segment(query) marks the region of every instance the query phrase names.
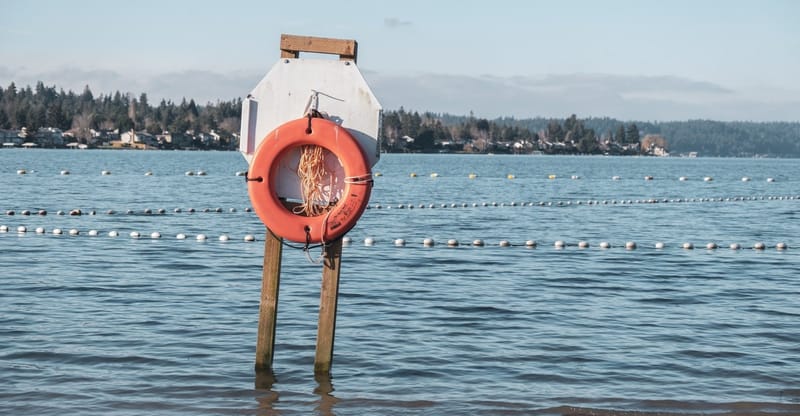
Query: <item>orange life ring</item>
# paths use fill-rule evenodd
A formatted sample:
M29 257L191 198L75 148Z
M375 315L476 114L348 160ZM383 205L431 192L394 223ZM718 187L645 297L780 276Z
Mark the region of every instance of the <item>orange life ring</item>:
M263 223L275 234L285 239L300 243L321 243L334 240L353 228L367 206L373 182L369 163L357 141L346 129L331 121L321 118L300 118L286 123L272 130L258 146L248 172L248 191L254 210ZM279 164L289 151L305 145L315 145L326 149L338 159L344 169L343 188L340 199L324 214L313 216L298 215L288 208L276 191Z

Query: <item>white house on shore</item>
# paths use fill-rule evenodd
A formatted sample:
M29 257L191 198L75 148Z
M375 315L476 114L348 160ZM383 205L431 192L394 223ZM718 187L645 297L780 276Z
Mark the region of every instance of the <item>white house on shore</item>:
M110 145L115 148L125 148L146 149L157 148L157 142L155 136L152 135L144 131L137 132L133 131L127 131L119 134L119 140L111 140Z

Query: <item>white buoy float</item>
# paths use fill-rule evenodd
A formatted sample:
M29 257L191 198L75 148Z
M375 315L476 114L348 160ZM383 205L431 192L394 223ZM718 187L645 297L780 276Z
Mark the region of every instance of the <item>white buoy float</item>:
M554 242L554 247L557 249L563 249L565 246L566 245L564 241L560 240L558 240Z
M255 241L255 237L253 235L249 234L248 234L244 236L244 241L247 242L251 242Z
M395 246L400 247L402 247L406 245L406 243L404 239L395 239L393 242Z
M634 250L637 248L637 244L635 242L631 241L627 242L626 241L625 248L628 250Z
M186 234L182 233L178 233L176 236L176 239L181 240L185 240L187 238Z
M131 231L129 235L131 238L136 239L140 238L140 233L136 231Z
M69 231L69 235L74 236L76 236L80 234L79 230L75 229L70 229Z
M537 246L537 242L534 240L528 240L525 242L525 246L528 248L536 248Z
M161 237L161 233L156 231L155 231L151 233L150 236L151 239L160 239Z
M694 245L693 244L689 242L686 242L682 244L682 248L688 250L690 250L694 249Z
M245 176L246 174L246 172L244 171L237 171L235 174L235 176Z
M511 245L512 244L508 241L506 240L502 240L499 242L499 246L502 247L510 247Z
M148 170L149 171L146 171L144 175L147 176L152 176L153 174L153 172Z
M18 175L23 175L27 174L27 171L24 169L20 169L16 171Z
M765 180L768 182L775 182L775 179L771 177L770 177Z
M196 173L197 176L206 176L207 174L206 172L202 170L198 170Z
M45 233L45 229L42 227L37 227L35 230L36 234L43 234Z
M589 243L586 241L579 241L578 243L578 247L582 249L588 248L589 247Z
M485 244L483 240L479 239L475 239L474 241L473 239L472 245L478 247L483 247Z
M617 181L621 179L621 177L617 175L613 176L612 175L612 180Z
M687 181L688 179L689 178L685 176L681 176L680 178L679 176L679 181Z
M656 242L655 244L655 248L659 250L664 249L665 245L663 242Z
M750 178L745 176L746 177L742 177L741 180L743 182L747 182L751 180Z
M758 242L754 244L753 249L758 250L763 250L767 247L766 246L763 242Z
M17 232L23 234L27 232L27 228L24 226L18 226L17 228Z
M434 246L435 242L434 239L430 238L426 238L424 239L423 240L423 246L427 247L431 247Z
M609 249L611 247L610 243L604 241L599 243L599 247L602 249Z
M435 173L431 173L430 176L431 178L435 178L439 177L439 174L434 172Z
M101 175L106 176L111 174L111 171L107 170L103 170L102 172L101 170Z
M93 229L91 231L90 229L87 233L88 236L93 236L93 237L98 235L98 231Z
M645 181L649 181L653 180L653 176L649 175L645 176L644 179Z
M112 231L114 230L110 231L109 230L108 236L111 237L116 237L120 234L116 231Z
M447 246L450 247L458 247L459 245L459 244L458 240L454 239L449 239L447 242Z
M787 247L786 243L780 242L778 243L777 243L775 248L778 250L786 250L787 248Z
M219 241L224 242L230 241L229 240L229 236L224 234L223 234L218 237Z
M706 246L706 249L710 250L714 250L718 248L718 246L717 244L713 242L708 242Z
M0 225L0 233L4 233L8 232L8 226L4 225Z
M69 175L70 173L70 171L68 170L61 170L60 173L60 175Z
M204 234L199 234L196 236L196 240L199 241L205 241L207 238L208 237Z
M374 238L368 237L366 239L365 237L364 244L366 246L372 246L376 243L375 242Z
M733 250L737 250L741 249L741 245L737 243L731 243L730 245L730 249Z
M186 171L185 174L187 176L194 176L194 171Z
M702 179L706 182L710 182L713 181L713 178L709 176L707 176Z
M60 235L62 234L62 230L60 228L56 228L52 230L52 234L55 235Z

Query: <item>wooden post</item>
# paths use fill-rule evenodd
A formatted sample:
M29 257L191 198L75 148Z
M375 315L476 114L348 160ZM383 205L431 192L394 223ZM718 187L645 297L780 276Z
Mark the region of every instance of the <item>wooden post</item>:
M262 287L259 314L259 318L255 368L257 373L266 371L271 373L273 359L277 313L282 251L282 239L267 228L263 262Z
M342 246L342 239L339 238L325 249L324 263L320 296L320 304L317 340L314 368L316 374L329 375L332 364L336 317L337 309Z

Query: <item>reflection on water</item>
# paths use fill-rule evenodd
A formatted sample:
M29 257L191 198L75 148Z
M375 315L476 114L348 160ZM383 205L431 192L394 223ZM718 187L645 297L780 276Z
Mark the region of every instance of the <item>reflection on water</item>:
M259 415L277 415L282 413L273 407L279 401L279 393L272 390L273 386L277 381L277 380L274 374L271 370L263 370L256 369L255 378L256 399L258 403Z
M324 374L316 373L315 379L318 385L314 390L315 394L319 395L318 405L316 409L320 415L324 416L333 415L333 409L339 400L331 394L334 390L330 374Z

